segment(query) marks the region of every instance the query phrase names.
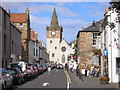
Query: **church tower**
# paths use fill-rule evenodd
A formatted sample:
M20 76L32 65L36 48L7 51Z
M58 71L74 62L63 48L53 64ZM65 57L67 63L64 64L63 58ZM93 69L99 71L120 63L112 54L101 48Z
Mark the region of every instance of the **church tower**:
M60 61L60 57L59 53L61 53L59 51L60 47L60 43L62 39L62 34L63 28L60 26L59 25L56 13L56 9L54 7L54 9L51 22L50 25L50 27L46 27L47 42L47 52L49 53L49 57L50 61L53 61L59 63Z

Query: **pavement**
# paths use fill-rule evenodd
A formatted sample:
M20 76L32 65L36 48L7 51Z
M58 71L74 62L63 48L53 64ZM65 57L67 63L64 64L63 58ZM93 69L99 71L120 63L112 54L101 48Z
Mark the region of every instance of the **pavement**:
M71 73L72 72L68 72L69 75L72 83L70 83L70 88L110 88L108 89L113 88L117 89L118 88L118 84L116 83L111 83L104 85L100 84L99 78L101 77L91 77L93 78L89 77L83 77L83 81L82 81L77 77L75 72Z

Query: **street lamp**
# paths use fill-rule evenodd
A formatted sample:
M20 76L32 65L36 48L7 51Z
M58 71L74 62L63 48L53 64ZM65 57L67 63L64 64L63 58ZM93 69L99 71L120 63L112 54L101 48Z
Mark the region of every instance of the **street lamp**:
M12 53L10 57L11 59L10 63L11 61L12 63L15 58L15 54Z

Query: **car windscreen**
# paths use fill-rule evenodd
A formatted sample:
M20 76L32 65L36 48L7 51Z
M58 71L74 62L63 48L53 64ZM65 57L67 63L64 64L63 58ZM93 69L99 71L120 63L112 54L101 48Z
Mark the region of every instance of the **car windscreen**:
M13 68L19 67L20 66L16 63L12 64L11 63L10 67Z
M16 70L12 70L8 69L8 72L13 74L17 74L17 71Z

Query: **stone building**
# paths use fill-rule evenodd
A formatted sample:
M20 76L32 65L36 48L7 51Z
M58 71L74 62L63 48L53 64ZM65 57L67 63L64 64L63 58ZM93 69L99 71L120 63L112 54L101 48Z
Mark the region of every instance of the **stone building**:
M7 66L10 61L10 16L1 6L0 8L0 15L1 19L0 20L0 58L2 66L0 67L7 67Z
M0 9L0 67L2 67L7 68L11 60L12 61L14 57L14 60L19 60L21 55L21 33L15 26L11 24L10 20L10 16L9 13L7 13L1 6Z
M68 62L67 58L68 56L69 55L70 55L72 50L70 49L72 49L69 43L63 39L62 40L62 36L63 28L60 26L59 25L56 13L56 9L54 7L54 9L51 22L50 25L50 27L46 27L47 41L47 53L48 51L50 61L53 61L55 63L60 63L64 64Z
M11 22L10 35L11 41L10 39L11 46L10 44L11 48L11 52L10 59L11 57L11 62L15 62L21 60L21 56L22 54L21 49L22 51L21 46L21 34L20 30L18 30Z
M21 60L26 61L24 62L28 62L29 56L29 48L30 34L30 21L29 12L28 8L26 8L26 12L24 13L10 13L10 20L14 26L15 25L22 33L21 37L22 47L22 56Z
M29 58L28 63L32 64L37 63L35 62L39 60L39 45L38 36L37 32L36 32L32 29L31 31L29 45Z
M97 48L96 47L96 43L97 37L98 36L100 35L99 30L100 21L99 21L95 23L94 21L92 25L88 27L83 29L84 30L79 31L77 35L77 41L78 45L76 46L78 46L77 51L78 49L78 60L81 64L83 67L84 69L87 65L89 69L90 67L93 63L94 62L92 62L94 58L93 59L94 55L93 49ZM99 60L98 63L100 62Z
M49 54L47 53L47 49L44 44L40 41L38 42L40 42L39 51L39 56L40 64L42 64L50 62L49 58Z

